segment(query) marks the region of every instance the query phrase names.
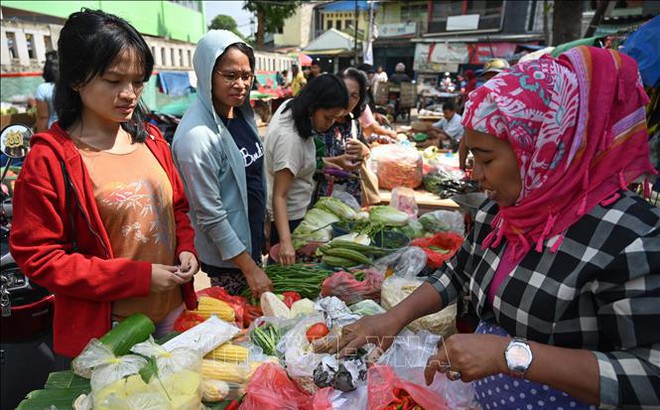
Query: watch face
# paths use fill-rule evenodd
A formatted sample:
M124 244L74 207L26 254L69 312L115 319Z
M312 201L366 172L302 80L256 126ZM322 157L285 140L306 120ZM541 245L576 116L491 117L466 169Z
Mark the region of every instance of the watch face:
M526 366L529 362L531 358L529 352L524 345L516 344L512 344L509 348L507 352L507 358L510 363L514 366Z

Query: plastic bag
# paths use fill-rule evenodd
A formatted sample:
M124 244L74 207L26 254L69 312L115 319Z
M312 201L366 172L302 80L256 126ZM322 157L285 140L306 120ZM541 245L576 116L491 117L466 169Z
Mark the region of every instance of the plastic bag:
M423 175L423 159L421 154L413 147L397 144L395 145L381 145L373 148L371 152L370 161L370 168L377 174L379 182L379 187L387 189L392 189L396 187L401 187L416 188L421 184Z
M346 192L342 185L336 185L332 192L331 196L338 199L358 212L361 208L360 205L352 194Z
M331 410L354 409L367 409L368 393L368 389L366 385L357 387L357 389L349 392L343 392L330 387L319 389L313 398L313 406L314 410Z
M419 238L415 239L410 243L421 248L427 256L427 265L432 268L436 269L442 266L442 264L451 259L460 248L464 240L461 235L451 232L440 232L429 238Z
M336 272L331 276L325 279L322 285L321 296L336 296L347 304L354 304L363 300L367 300L372 299L376 300L380 298L381 287L384 277L382 273L373 269L365 269L365 279L359 282L353 274L343 271Z
M391 195L390 206L394 207L394 208L406 213L413 219L417 219L418 207L415 198L415 192L411 188L403 187L396 187L392 190Z
M456 317L457 311L456 304L452 304L438 312L419 318L408 325L408 329L415 331L427 330L433 333L446 337L456 332ZM399 303L408 296L424 282L412 277L400 277L396 275L392 275L383 282L381 294L381 305L388 310Z
M432 391L444 398L447 408L454 410L475 410L481 408L475 399L475 392L473 383L469 382L463 382L462 380L450 381L445 375L437 372L431 385L426 386L424 371L426 366L418 367L413 367L407 366L405 367L396 367L395 372L401 379L420 386L424 386L428 390Z
M418 367L425 367L430 356L434 355L437 351L437 347L442 337L425 330L415 333L406 329L398 334L390 347L383 355L378 358L377 364L392 366L399 374L399 369Z
M147 341L135 345L131 348L131 352L146 357L154 358L159 376L166 376L178 373L184 370L189 370L197 372L201 371L201 366L202 356L197 350L186 347L179 347L169 351L162 346L155 343L151 336Z
M437 210L432 212L426 213L419 217L419 221L428 232L434 233L450 231L458 234L462 236L465 232L464 216L458 211Z
M381 314L387 312L382 307L371 299L367 299L359 302L348 307L354 313L362 316L371 315Z
M302 318L293 328L288 331L280 341L278 345L278 351L282 347L284 351L284 355L288 374L302 390L311 394L315 393L317 389L313 380L313 373L324 355L314 353L311 345L307 339L306 332L311 325L321 322L325 322L322 314L313 314Z
M329 329L336 328L342 328L360 319L360 316L353 314L346 304L338 298L333 296L334 297L326 297L317 301L315 305L315 310L323 313L324 321Z
M380 270L386 278L392 274L403 277L416 277L425 268L427 261L427 256L423 250L415 246L409 246L401 249L391 254L378 259L374 263L374 268ZM382 293L382 284L381 286L381 295Z
M394 391L398 388L406 391L418 405L425 409L449 410L442 396L436 392L423 386L408 381L399 377L390 366L374 365L369 369L368 380L368 409L373 410L380 410L386 407L396 399Z
M298 389L295 384L291 381L282 367L276 364L270 363L265 363L258 368L252 377L246 388L246 394L241 405L242 410L285 409L295 410L298 409L312 409L312 405L313 399L311 395L305 394Z
M184 310L181 314L176 320L173 327L175 331L180 332L184 332L199 324L204 322L206 319L202 316L194 312L190 311Z
M173 338L162 345L165 350L172 352L177 348L181 347L191 349L195 349L203 356L207 354L220 345L232 339L240 330L235 326L223 321L216 316L212 316L204 322Z

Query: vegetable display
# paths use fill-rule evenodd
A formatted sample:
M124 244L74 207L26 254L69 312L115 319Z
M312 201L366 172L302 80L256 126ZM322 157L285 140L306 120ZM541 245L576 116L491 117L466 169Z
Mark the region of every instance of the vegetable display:
M332 272L323 268L318 264L295 264L286 266L274 264L266 267L265 272L271 280L273 287L275 293L282 293L286 291L296 291L304 298L314 299L319 295L322 282ZM249 296L249 289L247 289L243 296Z
M274 325L267 323L257 327L252 331L250 336L252 343L262 348L264 354L271 356L276 356L277 354L276 346L281 336L278 329Z
M128 317L118 324L98 340L107 347L117 356L123 355L127 354L134 345L144 341L155 331L155 327L152 321L146 316L140 313L136 313Z

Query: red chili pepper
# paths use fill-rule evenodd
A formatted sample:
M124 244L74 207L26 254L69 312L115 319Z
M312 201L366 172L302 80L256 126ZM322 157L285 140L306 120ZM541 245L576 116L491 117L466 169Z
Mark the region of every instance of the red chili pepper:
M238 410L240 405L240 403L237 399L233 400L232 401L229 405L225 407L225 410Z

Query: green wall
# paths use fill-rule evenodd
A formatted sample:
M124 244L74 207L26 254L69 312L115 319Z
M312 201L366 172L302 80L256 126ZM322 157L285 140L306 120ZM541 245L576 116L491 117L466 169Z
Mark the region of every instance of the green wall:
M95 9L100 9L109 13L115 14L125 19L135 26L137 30L143 34L196 43L206 32L206 27L202 0L198 0L201 13L165 0L141 1L111 1L107 0L65 1L2 0L2 6L65 18L84 7Z

